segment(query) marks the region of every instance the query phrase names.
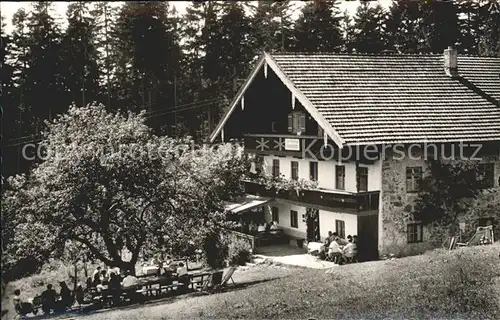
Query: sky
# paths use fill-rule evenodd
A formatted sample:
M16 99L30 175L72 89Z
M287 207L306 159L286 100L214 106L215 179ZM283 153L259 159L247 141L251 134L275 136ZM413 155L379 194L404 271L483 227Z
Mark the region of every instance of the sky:
M31 2L2 1L0 3L0 14L5 18L6 28L6 33L11 33L12 29L11 19L13 15L19 8L24 8L27 12L31 6ZM59 2L53 2L53 14L58 21L63 24L65 23L65 14L67 6L71 2L64 1ZM345 0L341 1L340 8L342 12L346 10L352 15L355 11L360 2L359 0ZM179 13L181 14L185 13L187 7L192 1L171 1L170 3L175 6ZM380 0L371 2L375 3L379 3L386 8L390 6L391 0ZM300 7L302 1L294 1L297 2L297 7ZM119 5L123 2L113 2L117 5ZM298 9L297 14L298 16Z

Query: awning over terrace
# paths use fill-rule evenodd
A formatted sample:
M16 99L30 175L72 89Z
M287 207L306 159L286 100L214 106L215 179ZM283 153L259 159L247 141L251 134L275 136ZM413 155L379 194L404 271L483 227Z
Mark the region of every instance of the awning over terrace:
M233 202L225 201L225 210L236 214L248 211L255 208L262 206L272 201L272 199L251 195L247 195Z

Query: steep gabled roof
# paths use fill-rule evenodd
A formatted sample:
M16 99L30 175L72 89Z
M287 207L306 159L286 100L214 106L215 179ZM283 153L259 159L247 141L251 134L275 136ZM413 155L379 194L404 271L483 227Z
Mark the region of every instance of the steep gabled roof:
M342 145L411 143L418 142L495 141L500 140L500 58L476 57L467 56L458 58L458 70L460 77L452 79L444 73L442 55L412 55L314 54L293 53L266 55L269 61L274 62L294 88L299 91L340 138Z

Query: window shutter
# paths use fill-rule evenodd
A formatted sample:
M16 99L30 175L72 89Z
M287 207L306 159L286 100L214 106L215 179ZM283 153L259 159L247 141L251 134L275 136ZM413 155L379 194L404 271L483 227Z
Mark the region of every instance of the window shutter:
M288 115L288 132L291 133L293 132L293 114L291 113L289 114Z
M306 130L306 115L303 113L302 112L299 116L299 132L300 130L302 134L305 134Z

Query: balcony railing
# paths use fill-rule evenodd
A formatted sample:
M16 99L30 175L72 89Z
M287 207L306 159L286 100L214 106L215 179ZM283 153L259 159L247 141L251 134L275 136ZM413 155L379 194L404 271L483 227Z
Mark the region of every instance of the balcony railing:
M336 208L353 212L360 212L374 210L378 210L379 206L379 191L375 191L356 193L320 189L295 191L284 190L268 189L263 185L250 181L245 181L245 192L261 196L287 200L325 207L334 209Z
M245 134L243 139L246 152L263 155L270 154L280 156L291 156L301 158L306 158L318 160L339 160L358 159L360 162L370 164L379 158L379 154L377 150L370 149L346 148L339 150L337 146L332 140L328 139L325 146L325 141L324 137L314 136L310 136L274 134Z

